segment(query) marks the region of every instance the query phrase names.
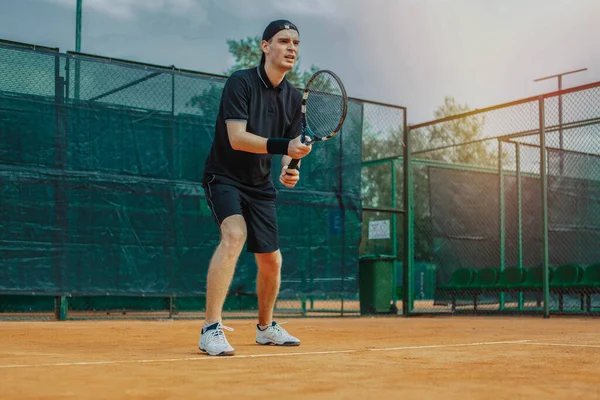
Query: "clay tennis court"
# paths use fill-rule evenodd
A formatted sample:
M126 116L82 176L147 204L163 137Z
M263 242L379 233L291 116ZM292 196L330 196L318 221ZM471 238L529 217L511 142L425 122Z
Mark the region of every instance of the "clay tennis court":
M228 333L228 339L238 352L235 357L207 357L196 349L200 321L179 320L132 321L1 322L0 327L0 399L119 399L263 398L274 396L287 399L298 398L513 399L525 398L564 399L600 399L600 323L598 319L520 317L504 318L497 317L363 318L289 319L285 327L304 341L300 347L267 347L254 344L254 320L225 321L236 331Z

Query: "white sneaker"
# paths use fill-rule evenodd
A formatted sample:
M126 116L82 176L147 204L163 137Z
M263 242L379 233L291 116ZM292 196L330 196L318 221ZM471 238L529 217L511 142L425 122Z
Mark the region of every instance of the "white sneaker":
M294 346L300 346L300 340L290 334L278 324L274 320L271 325L264 330L259 329L261 328L257 324L256 335L256 343L263 345L267 345Z
M224 326L220 321L207 327L202 329L199 344L199 349L211 356L231 356L235 354L235 350L228 342L223 331L224 328L229 331L233 331L232 328Z

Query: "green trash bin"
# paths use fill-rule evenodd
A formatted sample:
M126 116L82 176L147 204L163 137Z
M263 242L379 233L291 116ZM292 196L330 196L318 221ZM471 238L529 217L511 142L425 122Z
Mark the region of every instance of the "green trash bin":
M361 314L390 313L395 311L395 305L392 305L392 292L395 288L394 265L395 256L385 255L367 255L359 257L359 292L360 310Z

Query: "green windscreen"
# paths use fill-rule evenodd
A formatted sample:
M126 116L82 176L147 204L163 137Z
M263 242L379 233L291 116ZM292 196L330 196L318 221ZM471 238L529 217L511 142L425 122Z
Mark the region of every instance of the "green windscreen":
M214 134L214 125L225 78L101 58L4 44L0 48L0 293L27 292L86 294L204 294L208 264L219 239L219 232L213 220L200 183L205 160ZM335 139L316 146L303 163L301 183L291 190L278 184L280 158L273 158L273 179L278 190L278 208L283 264L281 294L294 296L299 293L357 293L358 246L361 234L360 190L362 103L352 100L343 130ZM243 252L231 287L233 292L254 293L256 270L253 255Z

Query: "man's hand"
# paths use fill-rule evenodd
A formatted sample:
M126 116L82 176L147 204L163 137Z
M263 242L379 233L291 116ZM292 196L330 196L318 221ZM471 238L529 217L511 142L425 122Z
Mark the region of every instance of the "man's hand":
M279 179L281 183L285 186L289 188L293 188L299 180L299 170L297 169L290 169L289 171L287 166L283 166L282 168L282 172Z
M288 155L294 159L300 159L309 154L312 148L312 145L305 145L301 140L301 136L299 136L289 142L288 147ZM307 137L307 142L310 142L310 138Z

